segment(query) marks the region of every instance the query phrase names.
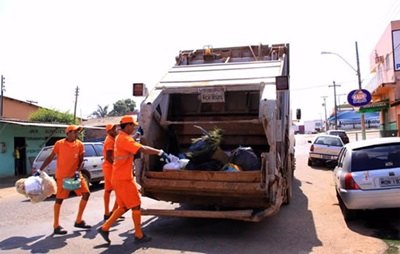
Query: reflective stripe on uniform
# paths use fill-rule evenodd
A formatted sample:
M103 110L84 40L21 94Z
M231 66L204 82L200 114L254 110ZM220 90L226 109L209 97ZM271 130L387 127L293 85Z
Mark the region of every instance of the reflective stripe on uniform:
M128 159L132 157L133 159L134 155L132 154L128 154L130 155L126 155L116 156L114 157L114 161L124 160Z

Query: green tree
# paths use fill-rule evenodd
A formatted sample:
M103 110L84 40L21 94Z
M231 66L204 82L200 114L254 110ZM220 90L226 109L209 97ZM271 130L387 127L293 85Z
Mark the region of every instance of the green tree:
M91 116L94 116L96 118L103 118L107 116L108 116L109 112L108 113L108 108L109 106L107 105L103 107L100 105L99 104L97 110L93 112Z
M37 122L56 123L73 124L77 124L78 122L79 121L74 121L74 117L73 114L69 113L68 111L64 113L51 109L40 108L40 109L30 115L29 120Z
M119 100L115 103L113 105L113 110L108 114L111 116L121 116L131 112L134 112L135 110L136 105L135 101L134 101L130 99L126 99L124 100Z

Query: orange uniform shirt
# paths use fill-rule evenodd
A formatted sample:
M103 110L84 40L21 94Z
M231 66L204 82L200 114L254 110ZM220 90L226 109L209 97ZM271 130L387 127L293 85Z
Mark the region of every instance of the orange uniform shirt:
M75 140L74 142L68 142L65 138L56 142L54 146L53 151L57 156L56 179L62 179L66 177L70 177L74 176L74 172L79 168L79 156L84 154L84 147L83 143L79 140Z
M133 180L133 164L134 156L142 146L141 144L137 142L129 135L122 131L116 136L115 140L114 151L114 158L112 180Z
M112 168L112 163L110 163L107 159L106 161L107 151L113 151L114 149L115 138L109 135L108 134L104 142L103 149L103 170L105 174L111 174ZM112 175L108 175L110 176Z
M111 181L112 175L112 163L110 163L107 159L106 161L107 151L113 151L114 149L115 138L109 135L107 135L103 146L103 162L102 167L104 178L104 190L111 190L113 189Z

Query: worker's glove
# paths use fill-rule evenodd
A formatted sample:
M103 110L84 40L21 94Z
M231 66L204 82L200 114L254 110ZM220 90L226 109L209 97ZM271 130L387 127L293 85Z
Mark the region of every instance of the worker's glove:
M162 158L160 159L164 161L167 163L171 162L171 161L167 153L166 153L161 149L158 155Z
M80 179L80 176L79 171L75 171L74 178L76 180Z
M144 133L144 132L141 126L139 126L138 130L137 128L137 133L141 135L142 137Z
M41 170L40 169L36 170L33 174L33 176L40 176L41 172Z

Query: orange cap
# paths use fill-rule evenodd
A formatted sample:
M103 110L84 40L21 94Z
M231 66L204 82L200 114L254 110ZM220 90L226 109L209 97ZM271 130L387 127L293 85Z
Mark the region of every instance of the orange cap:
M132 115L126 115L122 117L120 121L120 125L121 124L133 123L134 125L138 125L138 124L135 120Z
M67 126L67 127L65 131L65 133L67 133L71 131L80 131L82 128L80 126L74 125L71 125Z
M114 124L107 124L106 127L106 132L110 131L112 129L117 125Z

